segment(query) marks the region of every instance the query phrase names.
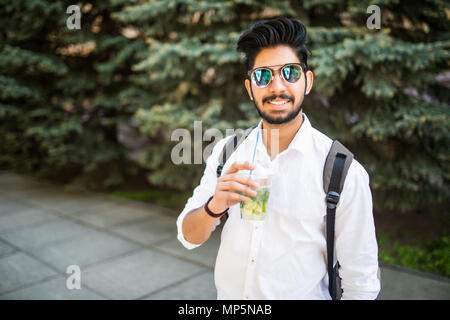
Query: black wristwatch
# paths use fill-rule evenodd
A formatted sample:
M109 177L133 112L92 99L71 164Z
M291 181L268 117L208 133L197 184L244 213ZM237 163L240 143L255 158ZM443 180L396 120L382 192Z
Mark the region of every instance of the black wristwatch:
M227 213L229 208L228 208L224 211L223 212L218 214L214 213L210 210L209 211L208 205L211 200L213 197L212 195L205 204L204 207L205 210L208 214L209 215L215 218L218 218Z

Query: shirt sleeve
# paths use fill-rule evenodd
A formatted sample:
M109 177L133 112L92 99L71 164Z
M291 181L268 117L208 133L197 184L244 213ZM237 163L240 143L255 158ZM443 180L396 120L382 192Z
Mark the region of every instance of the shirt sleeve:
M342 300L357 299L371 300L376 298L380 290L380 285L378 259L378 247L376 238L372 207L372 197L369 182L369 176L363 167L354 159L350 167L346 178L341 196L341 202L336 211L335 238L336 256L341 266L339 270L343 292Z
M218 158L226 142L232 136L229 136L217 142L207 160L205 169L199 185L194 190L192 195L188 200L183 210L178 217L176 222L177 226L177 239L182 243L184 247L190 250L198 247L202 244L194 244L187 241L183 235L182 224L185 216L193 210L203 206L206 202L214 193L217 182L217 175L216 171L219 164ZM218 225L219 225L221 220L219 219L214 227L213 232Z

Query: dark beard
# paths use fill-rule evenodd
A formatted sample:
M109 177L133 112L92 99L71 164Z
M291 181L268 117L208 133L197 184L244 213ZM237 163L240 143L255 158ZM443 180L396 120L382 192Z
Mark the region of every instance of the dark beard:
M276 117L272 117L268 115L263 113L257 105L255 101L253 99L253 101L258 112L261 118L271 124L281 124L286 123L292 120L297 117L297 116L302 110L302 103L299 104L298 108L290 112L289 113L286 117L282 118Z

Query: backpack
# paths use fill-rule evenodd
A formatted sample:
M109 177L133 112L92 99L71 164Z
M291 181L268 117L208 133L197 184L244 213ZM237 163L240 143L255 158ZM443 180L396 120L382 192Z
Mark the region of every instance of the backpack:
M327 267L329 279L329 291L330 295L333 300L340 300L342 296L341 279L339 276L339 261L333 268L334 252L334 242L335 214L337 205L339 201L347 173L353 159L353 154L338 141L334 140L327 156L323 172L323 181L324 191L326 195L325 199L327 206L326 226L327 232ZM217 177L221 176L224 165L231 155L257 125L249 128L244 131L240 130L233 135L224 146L219 158L219 164L216 171Z

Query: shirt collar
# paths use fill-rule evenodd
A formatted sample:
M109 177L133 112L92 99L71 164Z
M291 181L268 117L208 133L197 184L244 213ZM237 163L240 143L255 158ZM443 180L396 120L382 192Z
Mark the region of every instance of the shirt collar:
M306 114L302 112L303 120L302 124L298 131L289 145L287 150L293 149L298 151L303 154L308 154L312 144L312 127L310 122ZM266 151L264 145L262 141L262 131L261 133L262 119L260 121L257 128L260 132L260 134L257 149L262 151ZM255 142L257 135L257 129L254 132L254 136Z

